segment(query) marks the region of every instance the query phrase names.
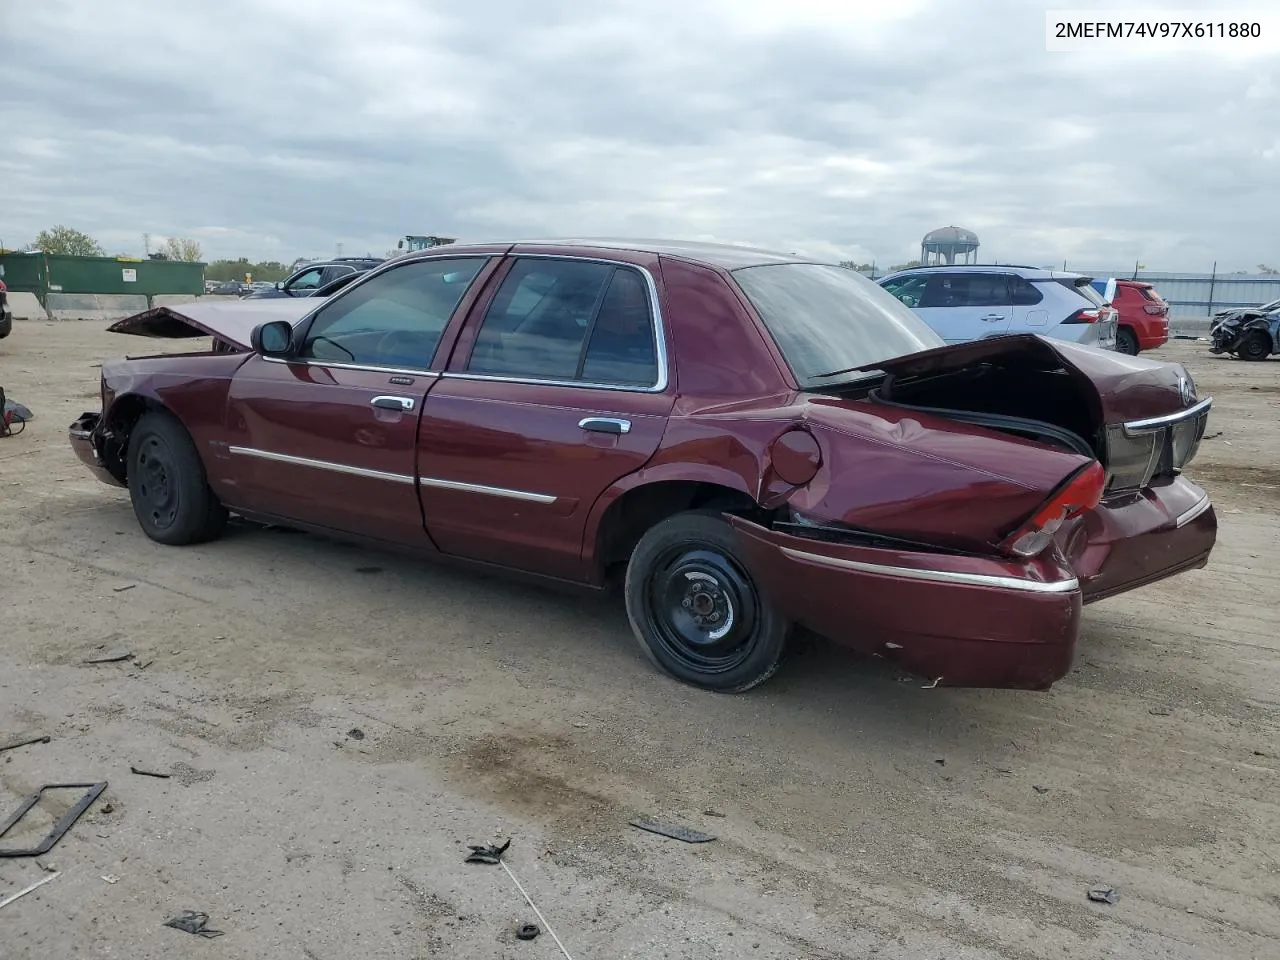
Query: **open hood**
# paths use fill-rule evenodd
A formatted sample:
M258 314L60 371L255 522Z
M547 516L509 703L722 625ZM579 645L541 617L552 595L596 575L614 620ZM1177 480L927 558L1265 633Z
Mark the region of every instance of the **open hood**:
M896 380L933 377L985 365L1049 373L1061 370L1083 389L1084 399L1103 423L1114 423L1177 412L1189 404L1183 381L1190 389L1190 379L1180 366L1029 334L1018 334L950 345L871 364L860 369L885 371Z
M111 332L124 333L153 338L178 339L211 336L241 351L250 351L250 336L253 329L264 323L280 320L295 324L324 301L304 297L260 300L181 304L156 307L113 323L107 328Z

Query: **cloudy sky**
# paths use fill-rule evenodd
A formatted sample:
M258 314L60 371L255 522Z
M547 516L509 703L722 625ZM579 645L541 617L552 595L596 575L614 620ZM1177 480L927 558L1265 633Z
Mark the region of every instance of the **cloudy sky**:
M195 237L210 257L277 258L386 251L406 232L471 237L640 235L721 240L887 264L914 257L928 229L954 222L979 232L984 260L1181 269L1280 267L1280 62L1275 53L1161 52L1138 43L1104 52L1047 53L1045 7L1133 9L1131 4L1018 0L403 0L0 1L0 244L19 247L45 227L60 222L92 233L110 253L141 253L143 233ZM1176 0L1170 10L1212 9L1212 2Z

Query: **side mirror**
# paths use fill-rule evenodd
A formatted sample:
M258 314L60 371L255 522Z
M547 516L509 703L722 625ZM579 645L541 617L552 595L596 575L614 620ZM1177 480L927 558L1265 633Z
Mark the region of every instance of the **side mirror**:
M402 239L398 241L397 246L398 249L403 249L404 247L404 240Z
M284 356L289 352L292 342L293 327L286 321L273 321L255 327L251 334L251 345L254 351L264 356Z

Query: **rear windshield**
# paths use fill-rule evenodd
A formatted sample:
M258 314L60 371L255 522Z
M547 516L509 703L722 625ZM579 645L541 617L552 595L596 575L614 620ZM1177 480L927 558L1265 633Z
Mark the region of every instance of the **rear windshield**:
M1154 302L1163 302L1153 286L1139 286L1135 288L1140 292L1144 299Z
M858 376L852 373L843 377L820 377L825 373L834 373L941 346L946 342L889 292L851 269L823 264L774 264L736 269L731 274L762 319L801 386L829 386Z
M1106 301L1093 286L1089 278L1079 277L1081 278L1057 278L1056 281L1069 289L1073 289L1095 306L1102 307L1106 305Z

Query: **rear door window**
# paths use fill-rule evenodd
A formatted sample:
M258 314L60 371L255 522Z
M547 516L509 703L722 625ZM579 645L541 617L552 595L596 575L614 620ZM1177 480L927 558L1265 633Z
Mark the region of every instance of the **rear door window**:
M920 306L924 308L1011 306L1011 295L1007 276L1000 274L981 274L941 273L931 276Z
M471 373L520 379L606 385L652 387L658 380L657 348L652 308L644 279L638 271L627 266L591 261L545 258L521 258L514 263L485 314L466 370Z

